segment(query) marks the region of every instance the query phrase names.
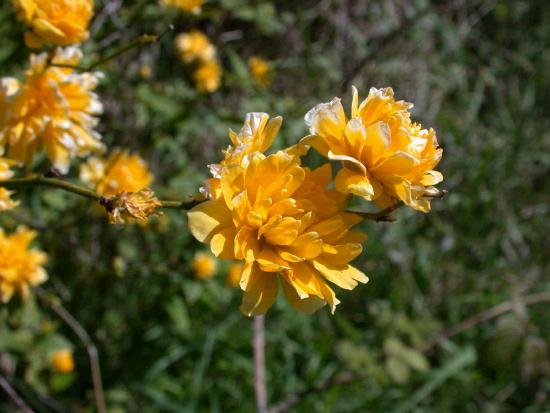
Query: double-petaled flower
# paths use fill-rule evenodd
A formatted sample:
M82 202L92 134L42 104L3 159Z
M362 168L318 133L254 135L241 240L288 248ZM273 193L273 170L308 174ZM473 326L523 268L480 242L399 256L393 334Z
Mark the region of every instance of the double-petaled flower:
M113 196L123 191L130 192L136 192L149 186L153 181L154 177L148 167L147 163L137 154L132 154L126 150L114 149L108 158L91 157L80 167L80 179L85 182L93 186L99 194L108 197Z
M73 69L56 65L77 65L81 58L81 51L73 46L63 49L57 48L50 60L47 53L32 55L30 68L26 73L25 81L21 83L11 78L1 79L0 96L0 106L6 107L6 112L0 116L0 145L7 146L7 156L28 165L39 150L43 148L54 166L64 174L68 171L71 159L76 156L84 156L90 153L103 151L105 146L100 142L101 137L94 129L98 121L97 116L102 113L102 105L94 91L97 86L99 75L91 73L78 73Z
M93 13L94 4L93 0L13 0L14 5L18 11L19 18L31 27L31 30L25 34L25 41L28 47L39 48L46 44L50 44L62 46L66 46L82 42L88 39L88 26Z
M303 141L310 144L328 159L341 162L342 166L335 179L335 187L341 192L354 194L375 202L381 209L400 201L419 211L428 212L430 208L430 199L440 193L434 186L444 179L440 172L433 170L442 157L442 150L438 146L434 129L422 129L421 125L412 122L409 110L413 105L403 101L396 101L391 88L380 89L372 88L367 98L359 104L358 94L354 87L350 120L346 117L340 99L336 98L329 102L317 105L307 113L305 120L312 134Z
M231 133L233 144L226 152L225 161L213 168L214 177L211 181L210 199L200 204L188 213L190 230L198 240L209 244L213 253L220 258L239 260L244 263L239 285L244 292L241 309L247 315L264 314L273 303L277 295L279 279L288 299L293 306L306 313L311 313L328 303L333 311L339 302L327 281L346 289L352 289L360 282L367 282L367 277L349 263L361 253L365 235L350 228L362 220L359 216L345 212L348 196L327 188L332 178L330 166L326 165L313 171L301 166L297 150L282 151L266 156L261 152L269 147L280 125L280 118L269 122L266 114L249 114L240 134Z

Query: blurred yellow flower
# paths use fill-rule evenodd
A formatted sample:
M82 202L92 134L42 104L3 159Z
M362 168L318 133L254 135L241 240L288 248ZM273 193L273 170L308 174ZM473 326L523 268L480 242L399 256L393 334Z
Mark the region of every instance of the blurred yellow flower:
M65 374L73 371L75 366L74 362L73 353L70 349L64 349L56 351L52 354L51 359L51 363L53 367L57 372Z
M95 187L97 192L106 197L113 196L123 191L128 192L136 192L147 187L152 183L154 178L148 167L146 162L137 154L131 154L126 150L114 149L107 160L95 157L90 158L80 167L80 179L85 182Z
M207 253L197 252L193 258L191 265L197 278L202 279L207 279L212 277L215 273L217 269L217 264L216 259Z
M271 69L268 61L260 57L256 56L249 57L248 63L250 71L255 82L262 86L266 86L270 84L271 78Z
M188 63L196 60L209 61L215 60L216 56L216 49L204 33L198 30L192 30L191 32L179 34L176 38L176 48L182 60Z
M164 5L178 8L186 12L194 13L195 14L200 13L203 4L206 0L161 0Z
M239 286L243 268L242 264L238 263L232 263L229 268L226 279L227 282L230 286L235 288Z
M101 137L94 129L98 121L96 116L101 114L103 109L98 97L93 91L97 85L99 76L92 73L78 73L71 69L48 66L48 53L44 53L30 56L31 68L27 70L25 82L20 83L10 77L0 80L5 87L0 87L0 106L7 106L6 114L0 117L0 144L8 146L8 157L28 165L37 151L44 148L50 161L63 174L68 171L71 158L75 156L84 156L90 153L104 151L104 146L100 141ZM75 65L80 61L81 53L79 49L72 47L56 49L51 60L55 64Z
M64 46L80 43L88 39L89 35L88 30L88 25L93 14L94 4L93 0L13 0L14 5L18 11L18 17L31 27L31 31L25 34L25 41L27 45L32 48L38 48L48 44Z
M5 303L9 301L13 294L17 292L23 297L27 296L29 291L29 287L39 285L47 280L47 274L43 266L47 260L47 255L43 252L36 249L29 249L30 242L36 237L37 233L22 226L14 233L8 236L1 227L0 230L0 300Z
M411 121L409 110L413 105L403 101L395 101L392 88L379 89L371 88L368 97L359 105L357 90L353 87L353 99L350 119L346 118L340 99L336 98L330 102L319 104L308 112L305 118L312 134L303 141L311 145L330 160L342 162L342 167L335 179L335 186L340 191L354 194L375 202L380 208L384 208L400 200L414 209L425 212L430 211L430 199L440 193L434 186L444 179L440 172L433 170L442 157L442 149L438 147L434 129L426 130Z
M6 188L0 187L0 212L12 209L18 206L19 205L19 201L15 201L11 199L12 191L8 191Z
M220 87L221 81L221 75L222 73L220 65L216 60L209 60L205 61L200 61L193 75L196 85L198 91L210 93L216 91Z
M8 210L14 208L19 205L19 201L14 201L11 199L12 191L9 191L5 188L0 187L0 212ZM10 169L19 163L10 159L4 158L0 158L0 186L2 180L10 179L15 173Z
M219 258L241 260L244 264L239 284L244 293L240 311L247 315L263 314L271 307L277 295L277 279L281 280L284 291L290 303L302 312L311 313L328 303L333 313L338 302L327 280L345 289L352 289L360 282L366 283L369 278L348 263L361 253L365 235L349 229L362 220L359 216L345 212L348 195L327 188L333 177L329 164L312 171L301 166L299 156L292 151L279 151L274 154L267 156L259 152L250 153L237 163L223 165L218 171L220 191L212 191L211 199L198 205L188 213L190 230L199 241L210 244L212 252Z
M163 206L154 195L152 190L147 188L134 192L121 192L116 195L102 200L101 203L105 208L108 214L108 219L111 224L122 224L126 223L130 220L135 219L139 221L146 222L148 217L152 215L161 214L157 210Z

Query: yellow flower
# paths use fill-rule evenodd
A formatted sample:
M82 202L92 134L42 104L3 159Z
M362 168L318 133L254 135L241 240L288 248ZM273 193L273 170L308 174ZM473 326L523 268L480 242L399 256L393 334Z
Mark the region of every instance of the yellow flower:
M194 271L197 278L202 279L208 279L212 277L215 273L217 269L217 263L214 257L209 254L201 252L197 252L193 258L191 265Z
M265 59L255 56L249 57L248 63L250 71L254 79L258 84L262 86L266 86L270 84L271 78L271 71L269 63Z
M0 187L0 212L8 210L14 208L19 205L19 201L14 201L11 199L12 191L9 191L5 188ZM2 180L10 179L14 174L10 167L17 165L17 162L10 159L4 158L0 158L0 186Z
M203 4L206 0L161 0L164 5L178 8L184 11L196 14L200 13Z
M179 34L176 38L176 48L182 60L188 63L198 59L204 61L214 61L216 56L216 51L214 46L205 34L198 30L193 30L188 33Z
M113 196L123 191L128 192L136 192L149 186L152 182L154 178L148 167L146 162L137 154L131 154L127 151L117 149L112 152L108 159L102 159L95 157L91 157L80 167L80 179L94 186L97 192L106 197Z
M311 313L328 303L333 313L338 302L327 280L345 289L353 289L358 283L369 281L364 274L348 263L362 252L362 244L366 238L362 233L349 229L362 220L359 216L344 212L349 196L327 188L332 178L329 164L312 171L301 166L299 156L292 151L279 151L274 154L267 156L259 152L250 153L239 162L222 166L219 171L219 191L211 192L212 199L198 205L188 213L190 230L199 241L210 244L212 252L220 258L244 261L239 285L244 292L240 311L247 315L263 314L270 308L276 298L279 278L286 296L293 306L305 313Z
M430 200L440 192L433 186L443 180L441 173L433 170L442 157L442 149L438 148L435 131L422 129L421 125L411 122L409 110L413 105L403 101L395 101L392 88L378 89L372 87L367 98L359 105L357 91L353 87L353 99L350 119L346 118L340 99L336 98L329 102L318 105L308 112L305 119L313 135L305 138L305 142L311 145L330 160L341 161L343 166L335 178L335 186L340 191L357 195L374 202L382 209L400 200L418 211L428 212L430 208Z
M128 219L136 219L145 222L149 216L161 214L156 210L162 207L161 203L154 195L152 190L147 188L134 192L121 192L114 196L102 199L101 203L105 208L108 214L110 224L122 224L126 223Z
M47 256L44 252L34 249L29 249L29 244L36 237L37 233L24 227L19 227L16 232L10 235L5 234L4 230L0 228L0 298L3 303L8 302L15 292L19 293L22 297L26 297L29 291L29 287L39 285L47 280L47 274L43 266L47 260Z
M0 117L0 144L8 146L8 157L28 165L37 151L44 148L52 164L64 174L68 171L71 158L75 156L84 156L90 153L104 151L104 146L100 141L101 137L94 129L98 121L96 116L102 114L102 106L97 96L93 91L97 85L99 76L92 73L78 73L71 69L48 66L48 53L43 53L38 55L31 55L31 67L26 73L26 81L21 84L10 78L1 79L4 87L0 87L0 102L7 106L6 115ZM77 65L81 57L80 49L72 47L55 50L53 64Z
M56 351L52 354L51 359L51 363L53 367L57 372L62 373L68 373L74 371L74 365L73 352L69 349L64 349Z
M239 286L243 268L242 264L238 263L235 263L231 264L228 270L226 281L230 286L235 288Z
M93 13L94 4L93 0L13 0L14 5L19 13L19 18L31 27L31 31L25 34L25 41L27 45L32 48L39 48L46 44L65 46L83 42L89 38L88 25Z
M222 75L220 64L215 60L200 61L193 75L196 85L198 91L210 93L216 91L220 87L221 81L221 73Z
M8 191L6 188L0 187L0 212L12 209L18 206L19 202L11 199L12 191Z

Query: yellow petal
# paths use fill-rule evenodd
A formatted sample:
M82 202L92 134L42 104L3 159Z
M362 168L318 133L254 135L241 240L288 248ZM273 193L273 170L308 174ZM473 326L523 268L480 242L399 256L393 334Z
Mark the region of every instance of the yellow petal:
M368 278L366 275L349 264L340 266L328 262L324 260L315 260L313 263L314 267L328 280L342 288L350 290L356 287L358 282L364 283L368 283Z
M368 200L371 200L375 198L375 194L381 190L380 185L374 180L376 186L377 192L375 192L375 188L371 183L368 177L367 177L361 173L356 172L346 168L342 168L337 174L334 183L337 190L344 193L351 193L363 197Z
M439 172L434 170L430 170L425 172L425 173L421 178L419 183L422 185L426 186L430 186L435 185L443 181L443 175Z
M365 166L358 159L345 155L340 155L334 154L331 150L328 153L328 158L331 160L342 161L342 162L346 168L362 173L364 175L366 175L367 171Z
M229 227L216 233L212 238L210 242L211 250L213 254L222 259L234 259L234 240L236 235L236 231L234 227Z
M287 251L293 255L305 258L306 260L310 260L318 256L322 251L323 242L318 233L314 232L307 232L307 233L300 235L292 244L287 247Z
M277 282L277 277L275 274L262 271L254 265L251 269L246 289L243 296L240 309L243 314L250 316L264 314L273 304L277 296L278 289Z
M290 283L289 284L283 276L281 279L284 293L291 305L299 311L307 315L310 315L317 311L325 305L326 305L326 301L323 299L316 296L310 296L303 298L299 296L293 286Z
M197 240L201 242L209 242L216 232L220 231L224 228L232 225L231 217L231 213L227 208L223 201L205 201L193 208L187 213L190 231Z
M417 159L410 155L405 152L399 151L382 161L377 165L371 169L372 174L378 176L378 175L401 176L407 176L411 171L419 162Z
M282 259L272 247L266 247L255 257L256 261L259 265L261 270L268 272L278 272L290 268L287 263Z

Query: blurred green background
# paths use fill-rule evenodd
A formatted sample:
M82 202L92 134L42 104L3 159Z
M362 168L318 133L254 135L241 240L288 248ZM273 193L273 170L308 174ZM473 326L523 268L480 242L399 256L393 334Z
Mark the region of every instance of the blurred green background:
M434 126L445 152L441 167L449 194L427 215L404 209L397 212L398 222L363 224L370 237L358 265L372 280L352 292L337 291L342 303L333 317L325 308L312 316L299 315L281 296L266 318L267 389L270 407L296 394L291 412L550 412L550 302L534 304L522 297L550 291L549 263L550 139L550 8L546 1L459 0L445 1L288 0L268 1L223 0L206 2L200 15L185 14L150 1L97 1L90 39L83 47L88 63L145 33L162 33L171 23L176 27L158 43L135 49L100 67L106 75L98 91L106 109L99 128L107 145L129 148L144 156L156 176L154 188L163 198L182 199L196 190L228 142L227 128L239 129L246 111L263 111L285 118L278 145L292 144L307 133L302 116L314 105L340 95L349 107L352 84L366 97L369 87L393 87L397 97L415 103L414 117L426 127ZM98 347L108 412L254 412L251 320L238 313L240 293L225 284L226 263L220 263L216 277L205 281L196 279L189 264L195 252L205 250L188 232L184 213L168 212L166 220L142 226L111 226L93 211L86 200L55 190L18 191L23 206L0 217L1 225L9 231L22 222L40 231L37 244L50 255L43 295L55 295L86 330ZM95 412L89 364L83 344L45 303L33 298L24 303L16 299L0 309L0 370L36 412ZM195 28L203 30L216 46L224 71L221 89L210 95L195 92L190 68L179 60L173 43L176 34ZM21 45L25 26L16 21L10 0L3 0L0 15L0 76L20 76L31 52ZM252 83L246 60L256 54L271 61L274 82L264 89ZM53 372L48 353L61 345L73 348L77 367L69 375ZM463 332L445 340L439 334L503 302L507 311L486 321L477 317ZM1 412L15 411L2 392ZM143 66L151 68L151 77L143 76Z

